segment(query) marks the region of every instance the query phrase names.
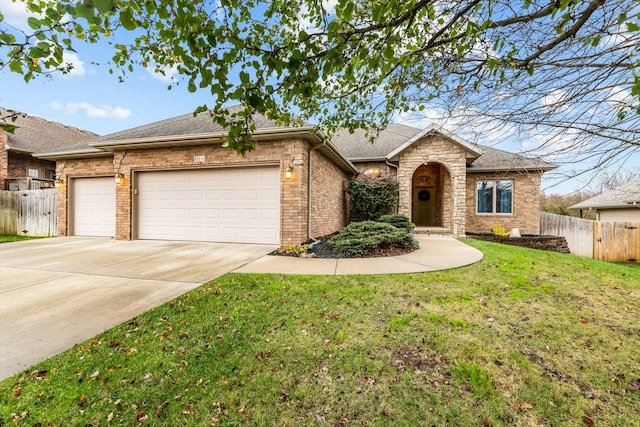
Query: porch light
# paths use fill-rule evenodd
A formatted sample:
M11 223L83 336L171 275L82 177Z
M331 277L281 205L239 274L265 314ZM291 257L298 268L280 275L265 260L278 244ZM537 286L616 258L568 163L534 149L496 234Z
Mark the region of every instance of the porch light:
M285 172L285 178L288 180L292 178L292 176L293 170L291 166L288 166Z
M116 173L115 176L115 183L119 185L120 184L122 183L123 178L122 174L118 173Z
M59 188L61 187L63 182L62 181L62 180L58 178L57 179L56 178L54 182L54 186L55 188Z

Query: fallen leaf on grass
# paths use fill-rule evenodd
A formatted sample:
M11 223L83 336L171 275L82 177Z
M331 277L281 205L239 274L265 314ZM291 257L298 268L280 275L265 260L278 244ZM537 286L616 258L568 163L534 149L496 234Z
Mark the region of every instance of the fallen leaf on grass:
M148 415L146 413L142 412L136 415L136 421L143 421L148 419Z
M14 398L20 396L21 392L22 394L22 389L23 388L19 387L15 389L12 394Z
M526 410L534 408L533 407L530 403L524 402L518 402L518 408L522 410Z
M589 417L585 415L585 416L582 417L582 419L585 425L589 427L594 427L594 421Z

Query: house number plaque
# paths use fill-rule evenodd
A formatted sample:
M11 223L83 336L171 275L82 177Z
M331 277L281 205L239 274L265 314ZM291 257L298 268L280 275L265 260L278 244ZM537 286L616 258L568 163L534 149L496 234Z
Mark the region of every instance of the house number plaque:
M205 156L203 155L198 155L194 156L194 162L197 163L204 163L205 161Z

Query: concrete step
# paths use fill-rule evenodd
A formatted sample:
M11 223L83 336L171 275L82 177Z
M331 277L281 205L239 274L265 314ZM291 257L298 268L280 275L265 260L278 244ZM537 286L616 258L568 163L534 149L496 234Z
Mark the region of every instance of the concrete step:
M450 229L442 227L428 227L420 226L413 229L413 234L421 235L438 236L452 236L453 234Z

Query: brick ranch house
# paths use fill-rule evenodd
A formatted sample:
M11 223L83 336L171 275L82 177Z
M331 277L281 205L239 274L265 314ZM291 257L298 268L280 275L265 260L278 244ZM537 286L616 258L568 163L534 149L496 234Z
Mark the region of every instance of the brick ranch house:
M372 173L385 171L398 177L400 188L398 212L408 216L420 227L437 227L440 231L461 237L467 231L485 231L498 221L507 228L518 227L524 233L538 233L539 187L542 173L553 168L551 164L469 143L442 129L432 127L422 130L400 125L391 125L381 133L375 144L370 145L364 133L339 133L330 140L311 126L291 128L281 127L261 116L255 116L257 148L243 156L222 146L223 129L214 123L206 112L195 116L188 114L97 138L70 148L37 154L41 158L57 162L57 177L59 184L58 235L106 236L124 240L147 239L277 244L295 244L336 231L348 222L345 190L349 178L361 172Z
M53 187L56 161L36 158L33 153L45 150L60 149L73 145L80 141L97 137L94 133L29 115L18 113L14 122L11 117L15 114L0 107L0 124L8 124L16 127L13 133L6 132L0 128L0 190L26 190Z

